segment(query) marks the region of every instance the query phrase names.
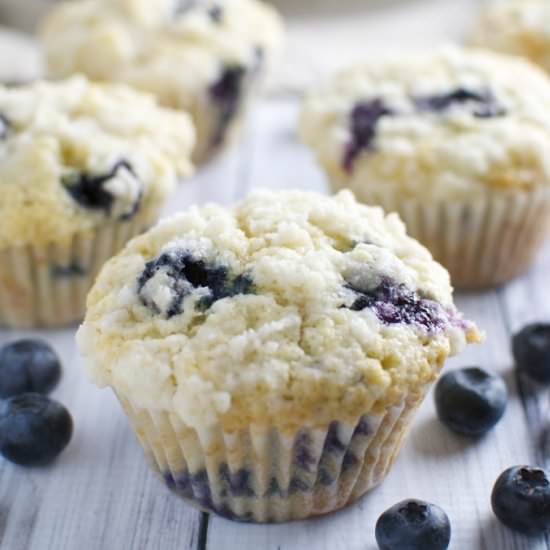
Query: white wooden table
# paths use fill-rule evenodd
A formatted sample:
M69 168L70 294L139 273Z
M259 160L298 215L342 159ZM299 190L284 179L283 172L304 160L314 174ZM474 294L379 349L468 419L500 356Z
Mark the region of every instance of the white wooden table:
M550 446L546 440L548 392L525 379L516 379L509 350L510 334L528 321L550 319L550 293L548 289L550 250L548 246L530 273L502 289L489 293L458 295L458 305L487 332L487 341L451 362L451 366L479 365L500 372L508 383L511 396L506 416L494 431L481 441L464 440L448 432L436 419L431 395L422 407L405 448L386 481L370 495L348 509L322 519L277 526L256 526L237 524L198 512L177 498L151 473L116 401L109 390L98 390L86 380L74 343L74 329L46 332L0 333L0 344L16 337L31 335L48 339L63 358L64 377L53 395L68 406L75 419L74 439L55 464L44 469L22 469L0 459L0 549L11 550L375 550L374 523L382 511L399 500L412 496L440 504L452 518L452 550L549 550L550 540L530 540L506 530L493 518L489 501L492 484L503 469L516 464L545 464ZM308 152L295 140L294 129L298 105L291 100L271 100L258 107L252 117L248 134L240 146L201 172L193 181L181 187L167 212L180 210L192 203L216 200L228 204L255 187L327 190L324 180Z

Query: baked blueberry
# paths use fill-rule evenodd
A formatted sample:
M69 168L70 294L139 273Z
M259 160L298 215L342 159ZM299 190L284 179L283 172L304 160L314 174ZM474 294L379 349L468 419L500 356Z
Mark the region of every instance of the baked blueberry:
M546 383L550 383L550 324L546 323L535 323L526 326L513 337L512 344L513 355L518 369L540 382Z
M61 377L61 366L59 358L49 344L40 340L27 339L12 342L0 348L0 397L5 398L28 392L43 393L48 393L55 387Z
M130 163L123 160L116 163L110 171L104 174L94 175L84 172L74 173L63 178L63 183L67 191L74 200L83 207L92 210L102 210L110 216L114 208L117 197L109 187L109 183L115 178L125 178L130 184L129 194L131 198L130 203L123 211L118 213L118 218L122 220L130 219L139 209L142 198L142 185Z
M350 115L350 123L351 139L347 145L345 151L343 163L344 169L351 173L357 156L364 150L371 150L376 133L376 128L381 118L393 114L392 110L387 107L381 99L377 98L370 101L361 102L354 107Z
M156 313L164 315L170 318L183 312L183 304L184 298L197 290L201 291L197 306L199 310L207 310L215 302L226 297L253 292L253 283L245 273L232 278L227 267L195 257L192 253L186 250L176 249L162 254L157 258L147 263L138 280L138 292L143 304ZM166 302L166 289L168 289L170 300ZM163 289L161 293L157 292L159 288Z
M7 137L9 132L10 124L6 116L0 114L0 140L5 140Z
M435 402L438 415L441 421L449 428L459 434L470 436L481 436L493 428L503 416L507 405L508 393L506 385L502 378L481 368L472 367L450 371L440 378L435 390Z
M419 96L414 99L415 105L422 111L428 111L441 112L446 110L457 104L465 104L470 103L473 107L473 115L478 118L490 118L504 115L505 111L502 107L498 105L492 93L488 90L484 90L480 92L458 87L457 89L447 93L437 94L425 96Z
M210 96L217 106L219 111L217 128L213 140L213 146L218 146L223 142L227 128L239 111L241 103L246 73L246 69L241 66L227 66L222 71L220 78L209 89Z
M515 466L504 471L497 480L493 488L491 500L494 513L503 524L512 529L530 535L540 535L550 530L550 474L547 470L526 466Z
M398 284L386 277L379 285L371 289L362 289L353 283L346 283L346 288L358 295L349 308L353 311L360 311L367 308L372 309L382 323L389 324L403 323L408 324L417 324L430 331L442 328L447 322L447 317L444 311L437 302L422 297L402 284Z
M0 453L7 459L19 465L28 466L45 465L54 460L64 449L68 444L71 438L73 430L73 424L71 416L64 406L42 394L28 393L12 397L0 405Z
M418 500L405 500L390 508L381 515L376 524L375 535L380 550L446 550L449 546L451 535L451 528L449 519L445 512L438 506Z

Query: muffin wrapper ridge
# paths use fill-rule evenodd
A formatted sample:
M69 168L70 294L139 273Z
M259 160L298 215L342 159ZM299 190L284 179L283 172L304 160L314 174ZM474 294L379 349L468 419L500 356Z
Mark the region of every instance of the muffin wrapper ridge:
M261 523L283 522L321 515L340 509L350 504L382 481L398 454L414 413L422 401L429 384L420 393L410 394L380 415L365 415L352 424L334 421L323 428L303 427L291 433L253 425L241 432L226 432L218 425L200 433L184 424L177 414L141 408L119 395L120 401L153 469L161 476L168 487L189 502L203 510L234 520Z
M466 201L431 203L422 199L405 199L394 193L359 193L357 198L367 203L382 206L386 212L397 212L406 225L408 233L430 249L435 259L448 269L454 286L465 289L482 289L504 284L528 270L550 231L550 189L541 188L533 191L514 191Z
M106 223L96 229L79 232L67 243L59 244L55 243L39 246L32 245L11 247L0 251L0 325L12 328L57 327L76 322L83 318L85 310L86 296L103 264L120 250L129 240L143 232L158 219L159 208L143 208L131 220Z

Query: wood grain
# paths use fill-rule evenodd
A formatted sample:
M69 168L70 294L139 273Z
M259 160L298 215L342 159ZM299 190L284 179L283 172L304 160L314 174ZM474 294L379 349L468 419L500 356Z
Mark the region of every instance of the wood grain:
M0 460L0 548L8 550L296 550L375 550L374 524L381 511L403 498L416 497L436 502L449 513L453 527L452 550L549 550L548 540L530 540L510 532L493 519L488 497L498 474L509 465L548 462L547 412L548 392L527 380L517 380L510 355L510 334L528 321L550 318L550 294L547 287L550 258L549 246L530 273L502 290L458 296L458 305L487 332L487 341L450 362L449 368L475 364L496 370L506 378L512 395L504 421L486 438L472 442L449 433L437 422L431 395L421 409L402 454L383 485L351 508L318 520L278 526L249 526L201 514L171 495L151 473L114 397L109 390L98 390L85 380L73 340L74 330L43 332L0 332L0 343L22 336L31 335L47 338L61 354L65 370L63 380L53 395L68 406L75 418L75 436L69 447L55 464L45 469L22 469ZM274 101L263 104L253 115L247 137L232 153L217 160L191 182L182 186L166 210L171 213L194 204L213 200L229 203L256 187L328 190L323 177L309 153L295 139L297 105L287 101Z

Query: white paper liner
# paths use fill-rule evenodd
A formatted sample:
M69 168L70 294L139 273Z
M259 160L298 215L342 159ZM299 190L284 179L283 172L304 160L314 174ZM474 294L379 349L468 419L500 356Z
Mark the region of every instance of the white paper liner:
M290 521L325 514L349 505L383 480L398 453L414 412L423 399L427 387L422 392L407 397L381 414L363 416L350 424L335 421L322 428L302 428L292 433L284 433L276 429L251 425L249 429L236 433L225 432L217 425L201 434L183 424L177 415L163 411L147 410L134 405L124 397L118 396L121 403L153 469L160 474L169 488L199 508L234 520L260 523Z
M69 243L63 244L52 243L41 246L28 245L8 248L0 251L0 326L15 328L55 327L67 325L83 319L85 309L86 296L103 264L111 257L121 250L128 241L150 227L158 219L158 209L144 209L128 221L109 222L93 230L77 233Z
M460 202L430 202L421 197L417 199L403 198L393 192L356 192L358 200L383 207L386 212L397 212L407 226L408 234L429 248L436 260L444 265L450 273L453 285L463 289L479 289L497 286L507 282L527 271L550 231L550 187L529 191L512 191Z

